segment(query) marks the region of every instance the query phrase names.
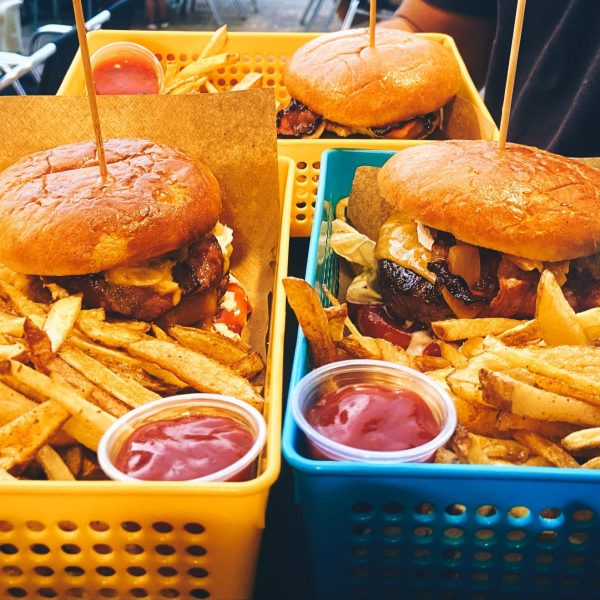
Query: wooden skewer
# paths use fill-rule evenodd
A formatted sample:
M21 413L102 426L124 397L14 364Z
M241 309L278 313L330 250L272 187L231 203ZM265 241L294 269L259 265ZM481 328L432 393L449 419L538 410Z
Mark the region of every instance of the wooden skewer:
M377 5L376 0L370 0L370 9L369 32L369 42L370 48L375 48L375 40L376 18L376 7Z
M102 178L107 178L107 168L97 104L96 99L96 95L92 75L89 51L87 41L85 24L81 0L73 0L74 13L84 72L86 88L90 106L90 110L94 129L98 161Z
M505 147L510 116L510 112L514 87L514 85L521 37L526 1L527 0L518 0L509 61L502 111L500 128L499 147L502 151Z

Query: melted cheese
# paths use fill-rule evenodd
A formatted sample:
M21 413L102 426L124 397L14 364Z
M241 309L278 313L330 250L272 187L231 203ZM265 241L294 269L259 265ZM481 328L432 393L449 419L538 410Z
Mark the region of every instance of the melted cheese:
M401 213L394 213L381 227L375 250L375 259L380 260L387 259L414 272L433 284L436 279L435 274L427 270L427 263L431 261L431 252L419 242L416 222Z
M173 304L178 305L181 299L181 290L176 282L172 279L172 269L176 260L160 257L148 261L140 265L129 267L116 267L106 271L106 280L110 283L117 285L147 287L162 295L173 294Z
M541 273L545 269L550 270L553 274L557 282L562 287L566 282L570 266L570 261L549 262L545 262L523 258L506 254L505 256L519 268L524 271L530 271L537 270Z

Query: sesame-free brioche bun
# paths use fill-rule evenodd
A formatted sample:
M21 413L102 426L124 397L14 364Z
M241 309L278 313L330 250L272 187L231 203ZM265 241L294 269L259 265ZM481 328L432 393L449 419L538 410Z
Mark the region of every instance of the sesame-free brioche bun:
M377 30L375 49L369 48L369 29L356 29L331 33L315 38L296 51L283 68L284 83L291 96L328 120L347 126L364 127L378 127L393 124L436 111L448 102L457 92L460 79L459 67L451 51L439 43L404 31L383 28Z
M94 142L82 142L60 146L25 157L0 174L0 221L2 228L0 239L0 263L20 273L57 276L95 273L117 266L133 265L176 249L199 238L214 227L221 210L221 197L219 184L208 168L172 148L142 139L113 139L104 141L109 176L104 182L99 171Z
M412 147L398 153L387 162L379 173L378 182L381 193L395 208L430 227L451 233L460 241L525 258L543 261L563 261L588 256L600 252L600 171L581 162L524 145L507 144L504 150L499 149L497 142L475 141L444 141Z

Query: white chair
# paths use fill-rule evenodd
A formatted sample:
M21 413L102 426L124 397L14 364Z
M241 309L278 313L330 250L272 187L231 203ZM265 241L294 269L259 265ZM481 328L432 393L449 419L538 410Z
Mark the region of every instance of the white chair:
M23 0L0 0L0 51L15 52L22 52L22 37L20 15L20 6Z

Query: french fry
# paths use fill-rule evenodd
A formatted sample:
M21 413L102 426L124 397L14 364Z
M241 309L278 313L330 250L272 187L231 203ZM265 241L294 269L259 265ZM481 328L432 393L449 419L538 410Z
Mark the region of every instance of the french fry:
M404 349L384 339L378 338L373 338L381 354L381 360L392 362L408 366L410 365L410 358L406 353Z
M497 337L505 344L511 346L517 346L524 345L542 337L541 330L537 321L531 319L530 321L522 322L514 327L503 332Z
M169 91L165 93L172 95L185 95L193 92L200 89L207 81L207 77L200 77L196 78L192 78L192 80L187 80L174 85L174 87Z
M0 373L11 376L22 384L47 400L53 400L72 415L83 421L90 429L99 431L103 433L116 420L112 416L86 400L69 386L59 381L55 381L29 367L15 361L0 361Z
M600 307L596 307L576 314L577 319L584 329L586 334L591 341L600 338Z
M122 324L114 323L108 323L89 318L78 319L77 326L86 336L107 346L114 347L124 347L134 342L145 339L146 335Z
M40 465L49 480L68 481L74 481L75 479L72 473L59 454L49 445L43 445L37 453L36 460Z
M135 381L123 379L99 362L85 354L76 348L67 345L63 347L59 353L60 357L72 367L81 373L100 388L114 396L129 407L135 408L153 400L160 399L159 395L147 389Z
M251 384L228 367L196 352L167 341L149 339L136 342L128 346L127 351L135 356L157 363L163 368L167 369L199 391L219 393L230 395L248 403L261 411L264 399L255 392Z
M229 91L241 91L256 88L262 87L262 81L263 75L260 73L253 72L247 74L243 77L241 81L234 85Z
M0 427L0 468L7 470L15 466L24 464L33 459L39 450L61 427L67 420L70 414L54 402L45 402L20 416L9 423Z
M18 481L18 479L9 473L9 472L4 469L0 468L0 481Z
M16 343L9 345L0 345L0 360L3 360L24 358L26 354L26 349L24 345L20 343Z
M64 342L72 329L81 310L82 298L79 294L59 299L52 305L48 313L44 324L43 329L50 339L52 351L56 352Z
M589 460L581 465L581 468L594 469L600 469L600 455L599 457L595 457Z
M575 430L577 426L572 424L563 422L534 419L529 416L519 415L504 411L499 411L496 420L496 427L499 432L509 432L513 430L525 430L530 431L551 439L560 439Z
M592 426L600 424L600 407L589 404L583 401L538 389L525 383L514 379L503 373L494 372L483 369L480 374L480 378L483 389L483 400L489 404L506 411L540 420L560 421L577 425Z
M473 402L483 403L482 391L479 376L480 369L501 369L505 367L506 363L491 353L486 352L477 356L461 367L457 368L448 375L447 382L451 390L454 394Z
M600 448L600 427L585 429L573 432L566 436L561 441L562 445L568 450L573 452L586 449L595 449Z
M543 340L550 345L586 345L591 342L579 321L573 309L566 299L552 272L548 270L544 270L541 275L537 290L535 319L541 331Z
M445 358L443 357L424 355L422 356L413 356L411 360L413 368L420 370L421 372L425 372L445 368L452 364Z
M325 313L328 321L332 337L335 342L341 340L344 336L345 322L348 317L347 304L338 304L325 309Z
M565 384L576 390L585 397L585 401L596 405L600 405L600 380L594 380L581 374L557 367L552 364L537 357L530 352L523 348L518 349L505 346L500 342L495 340L489 344L488 349L502 359L517 367L525 368L532 372L562 381Z
M575 468L579 468L579 463L560 447L560 446L538 434L531 431L516 431L513 435L515 439L529 448L533 453L541 456L556 466L560 467Z
M314 365L319 366L328 364L336 360L337 352L324 310L315 290L306 281L295 278L284 278L283 283L289 303L297 318L311 349Z
M247 379L252 379L262 372L265 367L263 360L257 352L252 352L238 361L237 361L229 366L239 375Z
M17 337L23 337L23 326L25 318L17 316L4 313L0 313L0 333L5 334L11 335Z
M460 319L460 318L432 322L431 326L435 335L442 340L447 341L456 341L463 340L474 337L484 337L488 335L497 335L524 322L515 319L493 318Z
M378 345L373 338L361 339L362 343L352 337L346 337L337 342L337 346L352 357L362 359L381 360L382 358L381 351ZM365 343L367 340L373 344L369 348Z
M205 81L204 85L208 93L214 94L218 94L219 92L218 88L209 80L208 80L206 81Z
M466 462L470 464L503 464L521 462L527 460L529 456L529 452L527 447L517 441L505 439L500 439L479 435L469 432L466 428L459 426L451 440L452 447L458 456L461 462Z
M231 364L241 360L247 356L249 348L244 344L232 340L218 333L195 328L186 327L175 325L168 328L168 333L183 346L201 353L223 364Z
M468 358L475 356L484 352L484 338L480 337L474 337L468 339L461 345L460 350L461 354Z
M439 340L438 345L439 345L442 357L449 362L451 366L456 367L464 366L467 362L467 357L458 350L451 344Z
M0 425L4 425L26 412L32 409L36 406L36 402L31 400L22 394L1 382L0 383Z
M458 422L472 432L479 435L510 438L509 432L499 432L497 426L497 422L500 411L494 408L486 407L479 403L467 400L458 396L453 396L453 400L456 408Z
M459 462L458 456L454 452L444 447L440 447L436 452L434 458L434 462L440 464L455 464Z
M32 301L20 290L14 286L4 281L0 280L0 297L7 301L19 316L29 317L36 316L40 318L46 318L46 312L42 306Z
M220 52L225 47L228 36L228 29L226 23L215 31L202 51L199 58L202 59Z
M83 456L82 450L80 446L71 446L65 450L63 455L63 459L68 468L74 477L77 478L82 468Z
M178 62L175 60L167 60L167 64L164 72L163 85L163 89L168 87L175 78L177 74L178 70Z
M152 333L156 339L161 339L167 341L172 341L169 335L161 328L157 325L156 324L152 324L151 329Z
M240 58L238 53L224 53L201 58L188 65L181 70L174 80L179 82L192 77L198 77L209 73L216 69L237 63Z

